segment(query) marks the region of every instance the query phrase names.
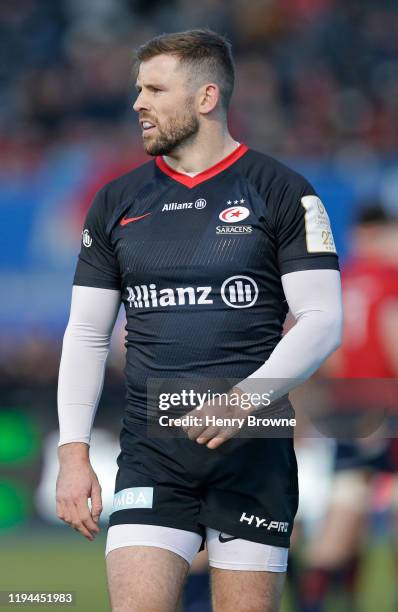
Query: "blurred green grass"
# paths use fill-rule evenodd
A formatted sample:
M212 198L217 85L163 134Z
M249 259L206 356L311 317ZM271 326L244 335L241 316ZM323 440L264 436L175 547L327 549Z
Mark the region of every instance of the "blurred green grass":
M5 535L0 534L0 590L47 591L74 591L77 603L72 607L65 607L76 612L108 612L110 608L107 590L104 553L105 543L105 531L93 542L89 543L71 529L55 529L35 530L19 529ZM393 612L394 579L392 558L387 541L377 540L369 545L361 568L360 591L358 595L358 606L356 612ZM345 608L336 600L331 600L327 612L341 612ZM284 598L283 612L291 612L289 591ZM28 609L54 609L60 606L41 606L29 605ZM0 607L1 611L25 607L12 605Z
M15 532L1 537L0 552L0 590L39 591L74 591L76 604L72 606L63 606L63 609L69 609L75 612L108 612L110 608L106 584L105 559L104 555L105 545L105 533L102 529L102 534L93 542L89 542L68 527L64 529L54 529L34 533L30 530L25 532L25 538L21 533ZM55 609L61 606L36 606L32 604L27 609ZM0 610L23 609L19 606L1 606Z

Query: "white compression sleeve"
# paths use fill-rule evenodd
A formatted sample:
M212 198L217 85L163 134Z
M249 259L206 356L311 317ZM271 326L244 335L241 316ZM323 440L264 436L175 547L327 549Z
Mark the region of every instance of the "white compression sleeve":
M103 385L105 367L112 332L120 305L120 291L82 286L73 286L70 317L64 336L58 383L58 413L60 433L59 445L71 442L84 442L89 444L92 426Z
M235 385L247 393L268 391L273 390L272 399L277 399L311 376L321 364L341 343L343 315L340 274L337 270L323 269L321 270L308 270L289 273L282 276L282 283L288 305L297 322L279 342L267 361L247 378ZM255 383L252 379L262 379Z

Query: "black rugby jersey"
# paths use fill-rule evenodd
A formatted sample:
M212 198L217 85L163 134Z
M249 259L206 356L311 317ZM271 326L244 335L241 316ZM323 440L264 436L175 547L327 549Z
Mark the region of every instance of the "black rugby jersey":
M161 157L152 160L104 186L97 194L87 216L82 234L82 245L74 280L75 285L121 290L126 313L126 368L128 412L138 418L146 413L146 385L148 378L228 377L243 380L264 363L280 339L288 308L281 283L281 275L307 269L339 269L327 212L311 185L301 176L274 159L240 145L232 154L214 166L192 178L171 169Z

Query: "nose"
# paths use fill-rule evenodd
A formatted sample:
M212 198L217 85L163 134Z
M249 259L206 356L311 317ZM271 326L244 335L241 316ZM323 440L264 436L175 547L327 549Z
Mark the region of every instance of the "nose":
M142 90L141 91L138 95L133 105L133 109L135 112L139 112L142 110L148 110L149 107Z

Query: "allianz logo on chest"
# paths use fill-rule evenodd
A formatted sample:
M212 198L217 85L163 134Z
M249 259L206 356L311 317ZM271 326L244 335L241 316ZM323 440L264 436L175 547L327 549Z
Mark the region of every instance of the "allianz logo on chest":
M191 209L202 210L207 206L207 202L204 198L200 198L195 200L195 202L172 202L163 204L161 212L170 212Z
M229 308L248 308L254 305L258 298L259 289L255 280L250 277L242 275L236 275L226 279L221 286L220 292L214 291L212 286L194 286L159 289L154 283L131 286L127 286L127 296L126 298L129 308L141 309L150 308L163 308L179 306L189 306L193 305L198 306L215 304L220 298Z

